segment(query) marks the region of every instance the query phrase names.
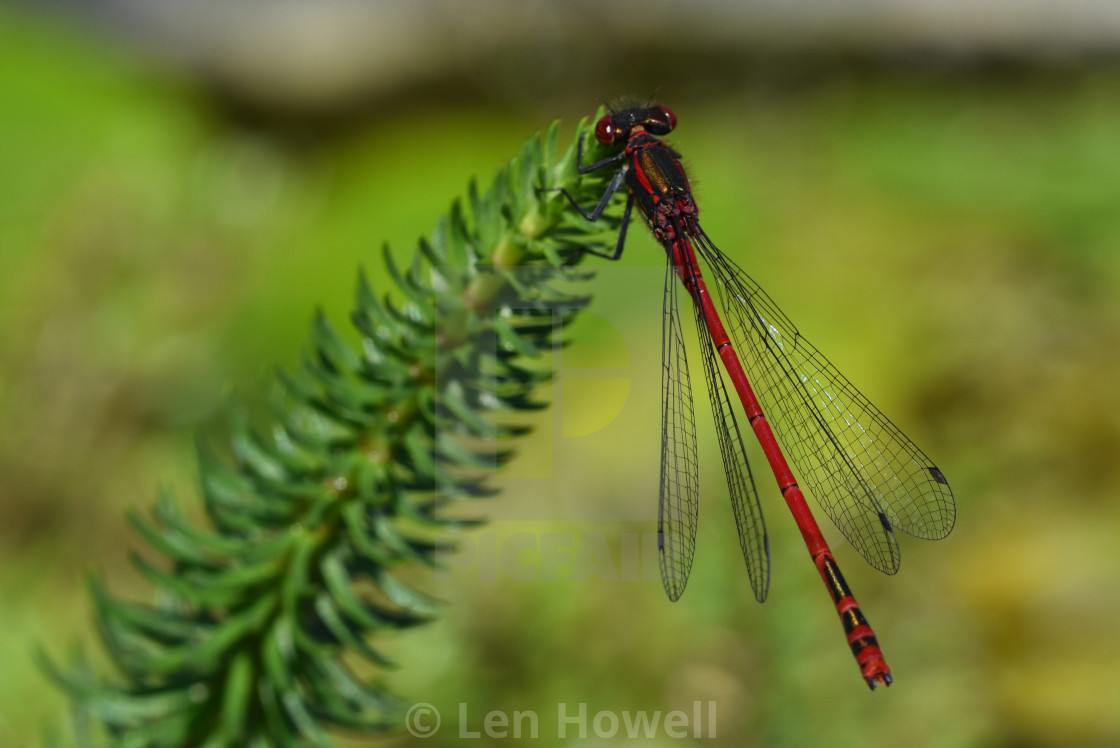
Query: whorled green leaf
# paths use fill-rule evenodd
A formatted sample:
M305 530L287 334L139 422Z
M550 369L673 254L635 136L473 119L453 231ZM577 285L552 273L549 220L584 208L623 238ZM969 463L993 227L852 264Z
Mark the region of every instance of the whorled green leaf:
M99 581L90 583L98 624L119 675L98 679L79 660L64 669L44 660L44 668L99 730L97 746L332 746L331 729L379 732L399 724L402 705L377 678L358 677L346 663L353 654L380 671L395 667L372 642L376 635L425 623L444 607L395 573L405 563L437 567L453 547L446 533L466 531L481 521L447 514L445 508L467 499L493 495L485 477L513 453L493 445L527 430L516 423L495 423L489 413L544 408L537 391L551 376L546 355L561 331L589 301L570 289L590 276L574 269L587 247L601 252L612 246L606 232L572 216L567 200L547 189L563 187L586 205L605 187L601 173L580 177L575 168L575 141L558 149L555 123L544 138L530 139L482 192L474 179L404 266L385 248L382 255L392 288L376 290L360 272L351 321L359 339L352 344L320 313L315 315L301 369L278 372L268 403L272 423L257 423L234 410L226 450L199 446L199 490L207 522L193 523L164 494L147 517L131 512L129 521L162 561L134 555L134 566L160 592L158 606L117 600Z

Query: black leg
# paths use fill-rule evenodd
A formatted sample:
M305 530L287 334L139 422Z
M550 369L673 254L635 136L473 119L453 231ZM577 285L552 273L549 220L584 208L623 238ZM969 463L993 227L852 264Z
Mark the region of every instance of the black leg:
M539 191L556 191L562 193L583 218L592 222L597 221L602 215L613 196L621 186L628 168L624 166L616 172L596 205L590 212L586 211L565 188L548 188ZM620 259L623 250L629 221L635 196L630 194L622 216L622 221L617 244L613 254L603 253L588 249L584 250L589 253L612 261ZM627 157L626 150L587 165L582 164L584 135L580 136L577 149L577 171L581 174L586 174L623 160Z
M621 257L623 250L632 208L634 201L634 196L630 194L622 216L618 239L615 250L612 254L597 252L593 250L585 248L585 252L613 261L617 260Z
M610 200L621 185L625 175L626 167L622 167L613 177L606 190L593 210L589 213L583 209L568 191L563 188L547 188L539 191L560 191L584 218L590 221L596 221L602 214ZM578 141L577 154L577 171L581 174L586 174L622 160L627 156L625 150L616 154L587 165L582 164L583 154L584 133Z
M621 161L626 158L627 154L625 150L611 156L609 156L587 165L583 165L583 148L584 138L586 133L580 135L577 150L577 171L581 174L586 174L604 167L610 164Z
M562 193L579 213L588 221L596 221L602 215L610 200L620 187L627 169L622 168L614 176L594 209L589 213L579 205L573 196L565 188L553 188L543 191L557 191Z

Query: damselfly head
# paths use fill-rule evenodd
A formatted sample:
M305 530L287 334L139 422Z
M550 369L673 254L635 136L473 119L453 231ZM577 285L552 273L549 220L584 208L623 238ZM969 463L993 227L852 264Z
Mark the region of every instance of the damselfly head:
M636 128L654 135L666 135L674 129L676 124L676 116L672 110L664 106L652 106L629 109L603 116L596 125L595 132L596 140L605 145L617 145L627 140Z

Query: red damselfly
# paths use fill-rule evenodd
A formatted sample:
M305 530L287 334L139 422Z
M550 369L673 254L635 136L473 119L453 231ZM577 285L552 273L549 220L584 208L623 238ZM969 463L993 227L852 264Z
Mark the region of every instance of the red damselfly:
M615 251L607 259L619 259L635 202L668 256L663 307L662 450L658 527L660 569L665 590L674 602L683 594L694 558L699 500L696 434L692 393L677 301L678 277L693 301L709 394L742 552L757 600L766 599L770 576L768 539L741 432L715 358L720 358L842 621L849 644L868 686L890 685L892 678L874 633L844 579L779 444L784 446L805 485L855 549L874 567L890 575L899 570L900 556L895 529L925 539L943 539L955 522L955 502L943 473L812 345L753 280L715 246L698 222L698 211L680 155L659 138L673 131L677 117L667 106L636 107L601 117L595 128L596 139L605 146L626 145L621 152L583 165L583 138L579 143L577 166L581 174L619 165L599 203L588 213L566 191L560 190L587 220L597 221L624 182L629 192ZM716 298L711 297L701 271L701 259L715 280Z

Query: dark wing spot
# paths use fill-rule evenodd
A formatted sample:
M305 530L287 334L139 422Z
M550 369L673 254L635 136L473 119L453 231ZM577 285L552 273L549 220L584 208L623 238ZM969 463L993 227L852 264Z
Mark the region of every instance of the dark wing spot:
M879 511L878 516L879 520L883 528L889 533L892 529L891 524L885 513Z

